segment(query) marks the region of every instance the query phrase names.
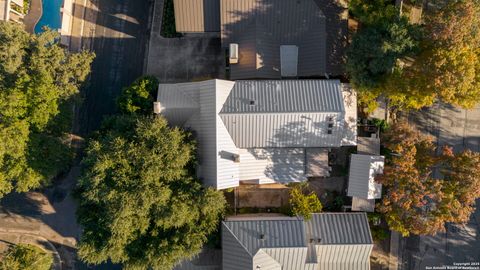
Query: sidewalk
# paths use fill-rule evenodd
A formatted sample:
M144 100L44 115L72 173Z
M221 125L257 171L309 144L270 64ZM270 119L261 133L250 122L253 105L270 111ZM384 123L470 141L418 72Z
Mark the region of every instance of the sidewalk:
M40 19L42 15L42 0L31 0L31 2L29 12L24 18L24 22L25 30L30 33L34 33L34 30L35 26Z
M92 41L91 40L94 35L95 31L95 23L98 11L98 0L74 0L73 17L69 49L73 52L78 52L82 50L90 50L92 45Z

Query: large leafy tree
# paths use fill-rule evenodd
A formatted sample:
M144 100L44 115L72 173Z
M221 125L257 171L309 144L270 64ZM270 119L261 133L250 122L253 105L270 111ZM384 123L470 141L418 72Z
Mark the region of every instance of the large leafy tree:
M395 67L398 59L413 53L416 49L418 45L416 38L416 27L409 24L408 19L400 16L396 7L387 1L381 0L371 0L367 1L359 0L350 1L350 12L361 22L361 29L354 35L350 46L347 51L347 58L346 69L352 83L356 87L361 90L367 90L371 91L380 87L387 75L389 75Z
M145 76L139 78L129 86L124 88L118 100L118 106L121 113L128 114L132 114L134 113L147 115L152 114L153 110L153 103L156 99L156 95L158 90L158 86L159 82L154 76Z
M422 25L410 25L407 18L401 17L392 4L382 0L355 0L350 3L350 11L361 23L361 30L354 35L347 54L347 71L354 86L360 90L360 102L371 110L374 107L371 102L380 95L386 97L392 106L401 109L417 109L431 105L437 100L466 108L470 108L480 102L480 34L480 2L476 0L463 0L445 1L426 10Z
M448 103L469 108L480 102L480 2L475 0L457 0L453 1L446 1L446 4L437 8L429 9L425 16L424 33L421 53L417 56L413 65L405 70L402 80L407 79L405 87L399 89L407 94L422 92L433 94L436 98Z
M102 130L89 143L84 160L85 169L78 185L80 206L78 211L79 221L84 230L79 246L79 255L86 262L95 264L110 260L115 263L121 263L128 269L170 269L179 261L197 254L207 239L208 235L216 229L226 201L221 193L210 188L203 188L199 182L191 176L195 147L187 133L176 128L170 128L163 118L124 115L106 120Z
M39 187L47 182L64 167L71 154L63 143L62 137L65 132L57 128L55 123L61 118L60 112L62 105L70 100L89 73L93 55L85 52L74 54L67 53L58 43L58 33L47 31L39 35L31 35L24 31L21 25L7 22L0 22L0 198L13 190L22 192Z
M378 209L385 214L386 219L391 229L401 232L405 236L411 233L419 235L434 234L439 231L443 231L445 222L451 222L460 223L467 222L474 208L475 199L479 197L480 183L480 154L467 151L455 155L449 147L444 148L441 154L437 155L435 146L431 138L423 135L406 124L400 123L385 134L385 144L392 152L384 171L384 175L379 179L386 189L383 199ZM444 177L436 177L433 173L434 168L440 168Z

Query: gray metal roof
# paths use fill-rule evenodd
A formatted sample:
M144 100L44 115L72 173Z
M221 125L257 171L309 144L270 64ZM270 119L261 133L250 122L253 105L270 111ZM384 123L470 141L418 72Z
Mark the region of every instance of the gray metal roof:
M220 4L219 0L174 0L175 22L177 32L220 32Z
M337 80L266 80L264 81L236 81L220 112L220 116L231 137L238 148L279 147L340 147L345 133L343 122L344 122L345 110L341 87L341 83ZM329 122L333 125L330 129L332 133L329 133Z
M263 269L283 269L288 270L295 269L328 269L369 270L369 257L373 244L366 213L349 213L323 213L313 214L312 220L306 221L300 219L285 217L269 218L263 217L236 217L232 220L224 221L222 229L223 263L223 269L250 269L259 266ZM261 240L261 235L264 235L264 240ZM251 256L246 256L247 252Z
M325 17L320 9L313 0L301 0L297 1L287 0L221 0L221 27L222 43L225 48L231 43L239 43L239 63L230 66L230 73L231 79L265 78L281 78L280 53L280 45L298 45L298 76L324 76L327 56L325 52L326 44Z
M228 229L245 248L252 257L260 248L277 247L302 247L306 246L305 239L304 225L303 220L287 219L283 220L250 220L224 221L223 223L226 229Z
M351 244L373 244L367 217L365 213L320 213L318 214L313 214L311 220L305 222L307 237L307 239L321 239L319 245L340 244L348 245Z
M235 113L279 113L300 112L304 113L311 112L340 112L344 111L344 105L340 81L336 80L241 80L236 82L220 113L222 114Z

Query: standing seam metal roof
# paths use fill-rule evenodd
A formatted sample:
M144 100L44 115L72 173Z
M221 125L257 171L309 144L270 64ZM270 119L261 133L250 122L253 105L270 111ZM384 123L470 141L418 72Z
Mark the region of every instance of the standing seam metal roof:
M345 110L341 89L341 83L337 80L241 80L236 82L220 113L220 114L241 113L279 113L300 112L304 113L311 112L341 112ZM253 100L254 105L250 104Z
M271 247L305 247L305 236L304 224L302 220L247 220L245 221L225 221L224 224L253 257L260 248ZM264 239L260 239L263 234Z
M306 230L308 238L321 239L320 245L337 244L372 244L372 238L368 223L367 217L365 213L324 213L320 214L313 214L312 219L306 222Z

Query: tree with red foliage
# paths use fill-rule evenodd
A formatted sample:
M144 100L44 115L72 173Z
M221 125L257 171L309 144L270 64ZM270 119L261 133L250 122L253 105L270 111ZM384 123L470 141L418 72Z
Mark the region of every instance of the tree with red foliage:
M431 137L425 136L404 123L399 123L384 135L385 145L391 152L384 170L384 175L378 180L385 187L386 193L378 207L379 212L383 212L390 228L399 232L406 237L410 234L425 235L431 235L444 230L445 222L463 223L468 221L470 215L473 211L475 200L480 197L480 154L466 151L455 155L450 147L443 147L441 154L436 154L436 147ZM433 172L437 167L444 177L435 177Z

